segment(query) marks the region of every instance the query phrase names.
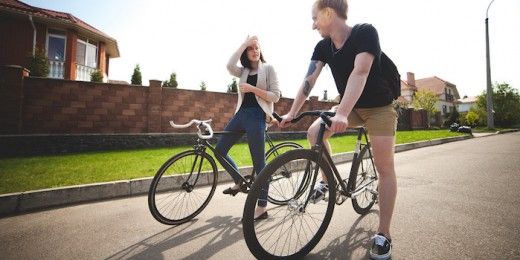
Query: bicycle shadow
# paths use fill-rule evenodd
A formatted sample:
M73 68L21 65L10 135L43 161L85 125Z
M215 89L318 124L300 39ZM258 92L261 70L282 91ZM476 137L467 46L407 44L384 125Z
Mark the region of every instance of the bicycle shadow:
M224 248L238 241L243 239L243 235L241 227L241 218L228 216L216 216L207 220L207 224L192 230L188 229L199 221L196 219L182 225L169 228L145 239L118 252L106 258L111 260L122 259L165 259L164 252L180 246L189 246L189 243L198 238L211 235L212 237L206 245L200 246L205 250L197 250L192 254L184 258L189 259L207 259Z
M377 228L379 219L378 214L379 211L373 209L366 214L358 217L346 234L338 237L331 241L327 247L314 254L312 252L304 259L370 259L369 252L371 245L370 238L377 233Z

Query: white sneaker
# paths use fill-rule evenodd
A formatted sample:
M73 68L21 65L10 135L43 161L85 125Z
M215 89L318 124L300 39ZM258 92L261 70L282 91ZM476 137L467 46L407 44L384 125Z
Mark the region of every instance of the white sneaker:
M327 191L328 191L328 184L323 181L320 181L320 182L316 184L314 188L313 193L311 196L311 202L315 204L320 201L324 199Z

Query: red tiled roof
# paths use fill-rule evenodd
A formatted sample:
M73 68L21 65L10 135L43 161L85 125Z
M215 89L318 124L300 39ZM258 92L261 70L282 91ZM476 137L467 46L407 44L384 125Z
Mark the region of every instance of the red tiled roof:
M35 17L45 18L55 20L62 22L67 23L74 25L98 35L111 41L116 42L116 40L104 33L71 14L42 8L36 7L29 5L17 0L0 0L0 7L4 7L6 9L20 13L29 14Z
M69 22L77 25L81 27L90 31L108 38L113 39L104 33L71 14L42 8L36 7L29 5L17 0L0 0L0 6L5 6L3 7L11 8L15 10L31 14L35 16L54 19Z
M447 81L441 79L435 76L434 77L430 77L416 80L416 86L419 90L423 89L427 89L432 91L436 94L439 95L443 93L444 93L444 89L447 85L451 85L453 86L455 85Z

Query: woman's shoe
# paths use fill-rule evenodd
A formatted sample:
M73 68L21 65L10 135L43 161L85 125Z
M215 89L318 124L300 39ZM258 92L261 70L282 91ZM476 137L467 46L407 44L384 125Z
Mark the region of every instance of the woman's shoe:
M240 188L235 190L236 189L232 189L231 187L226 189L223 192L223 194L229 194L233 196L236 196L237 193L240 192Z
M268 214L266 210L265 212L255 218L254 217L254 221L263 220L268 218Z

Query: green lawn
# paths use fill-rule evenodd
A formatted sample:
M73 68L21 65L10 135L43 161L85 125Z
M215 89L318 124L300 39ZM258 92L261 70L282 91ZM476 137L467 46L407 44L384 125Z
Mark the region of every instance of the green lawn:
M41 156L18 158L0 159L0 194L82 184L120 180L125 180L153 176L165 160L180 152L191 148L191 146L185 146L171 148L149 149L86 153L54 156ZM397 144L462 135L458 133L453 133L446 130L432 130L430 131L403 131L397 133ZM252 165L247 144L236 144L229 153L239 166ZM352 151L355 143L355 136L344 136L330 139L333 149L333 153ZM308 147L306 140L294 140L304 146Z

